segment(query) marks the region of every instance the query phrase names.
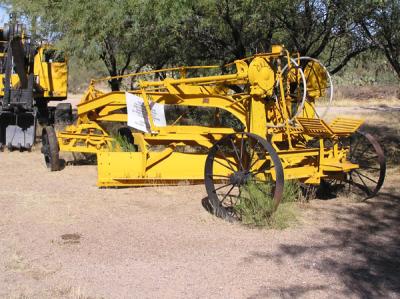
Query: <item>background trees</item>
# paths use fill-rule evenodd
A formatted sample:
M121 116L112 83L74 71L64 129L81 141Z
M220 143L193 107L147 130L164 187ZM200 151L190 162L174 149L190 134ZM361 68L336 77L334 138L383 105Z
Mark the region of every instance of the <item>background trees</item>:
M281 31L288 48L299 52L301 56L309 56L315 58L322 58L332 74L341 70L350 60L359 54L369 49L370 45L361 41L357 36L356 24L353 13L348 10L348 3L344 1L317 0L285 0L278 3L274 6L273 14L278 23L278 27Z
M267 52L273 43L282 43L292 51L297 51L302 55L322 59L332 73L339 72L354 58L361 54L366 55L372 51L387 58L400 79L400 0L363 0L359 1L349 0L273 0L269 1L253 0L196 0L168 0L158 1L136 0L37 0L33 1L19 0L7 0L14 10L25 16L40 35L58 42L59 46L83 65L90 64L96 61L102 61L105 73L114 76L136 71L142 68L154 69L177 64L221 64L259 52ZM112 79L108 82L113 90L119 89L121 81L117 79Z
M356 18L358 24L367 41L371 44L371 46L383 53L400 80L400 0L388 0L386 1L378 1L372 6L369 1L364 1L363 9L359 10Z
M181 1L183 5L187 7L187 13L181 20L184 53L181 53L185 60L192 61L212 60L220 63L232 61L259 52L265 52L269 50L276 27L276 20L271 14L271 5L274 1L257 1L253 0L241 1L233 1L225 0L219 1L201 0L199 1Z

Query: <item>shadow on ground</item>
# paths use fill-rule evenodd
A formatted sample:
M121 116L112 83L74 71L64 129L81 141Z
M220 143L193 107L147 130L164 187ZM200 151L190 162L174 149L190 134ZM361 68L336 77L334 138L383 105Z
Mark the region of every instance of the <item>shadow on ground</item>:
M367 132L372 133L377 139L381 145L384 149L385 154L388 166L399 167L400 159L400 129L395 128L383 125L363 125L363 130ZM399 114L388 116L393 122L398 123L400 119L400 112Z
M335 276L343 287L338 295L339 297L353 295L363 298L383 298L400 296L400 194L396 193L394 187L380 194L378 198L366 204L352 204L348 206L342 206L331 214L337 226L321 227L314 237L323 240L316 246L285 244L280 245L277 251L271 254L262 251L252 252L244 261L250 263L263 258L281 264L289 260L304 261L300 263L298 271L307 271L311 264L322 275ZM323 290L330 287L329 285L315 285L310 287L302 286L284 287L278 290L265 289L261 288L257 294L253 294L250 298L257 298L274 294L284 298L297 297L318 290Z
M65 165L73 166L86 165L97 165L97 156L94 154L76 153L72 152L64 161L65 161Z

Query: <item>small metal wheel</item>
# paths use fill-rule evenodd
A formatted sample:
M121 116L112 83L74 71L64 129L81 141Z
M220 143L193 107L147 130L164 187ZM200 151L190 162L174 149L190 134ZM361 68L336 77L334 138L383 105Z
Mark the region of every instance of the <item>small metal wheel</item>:
M350 194L354 196L360 201L364 201L375 196L381 188L384 182L386 171L386 161L383 149L375 138L370 134L362 131L358 131L349 137L340 140L341 146L348 149L348 155L347 159L351 162L359 165L359 168L351 171L343 176L331 179L325 180L322 189L329 192L323 192L329 197L339 193L346 195Z
M208 196L208 200L213 214L229 221L241 220L241 216L235 207L241 197L243 192L248 184L263 184L259 186L269 186L266 196L266 200L272 200L273 207L272 211L275 211L281 200L283 192L284 178L283 170L281 162L276 152L267 140L257 135L250 133L238 133L225 136L214 145L210 150L206 160L205 169L205 185Z
M11 142L10 141L7 145L7 149L11 152L15 149L14 148Z
M61 165L59 157L59 148L55 131L53 127L49 126L48 126L43 129L42 134L42 146L41 151L44 156L45 162L47 167L52 171L56 171L60 170L60 165Z

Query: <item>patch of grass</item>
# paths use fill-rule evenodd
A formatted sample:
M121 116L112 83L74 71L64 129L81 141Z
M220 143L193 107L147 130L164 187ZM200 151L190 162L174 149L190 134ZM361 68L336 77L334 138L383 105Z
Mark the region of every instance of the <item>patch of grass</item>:
M135 152L137 151L137 147L129 141L127 137L119 134L118 134L113 137L113 139L111 149L111 151L131 152Z
M240 197L234 208L239 215L241 215L242 223L252 227L264 227L280 229L286 228L296 220L295 206L294 204L301 196L301 191L299 183L296 181L286 181L284 186L283 197L281 202L276 211L274 213L274 202L271 195L272 185L268 183L250 182L244 186L242 188Z
M239 199L234 208L239 215L241 215L242 223L247 225L262 226L266 226L273 213L274 208L274 204L271 195L272 185L265 183L250 182L241 188L241 195Z
M284 229L288 228L292 224L296 222L296 218L297 208L294 202L285 202L280 204L277 210L273 213L268 222L268 227L276 229Z
M283 193L282 203L296 202L297 201L302 197L302 193L300 184L298 181L294 180L288 180L286 181L285 181Z

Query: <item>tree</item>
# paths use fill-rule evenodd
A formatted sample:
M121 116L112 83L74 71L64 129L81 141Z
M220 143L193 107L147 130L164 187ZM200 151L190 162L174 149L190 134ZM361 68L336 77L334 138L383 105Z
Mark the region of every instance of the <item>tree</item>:
M31 1L16 0L11 1L12 7L31 17L40 20L39 27L53 33L53 39L59 39L58 45L72 55L79 57L85 62L101 59L111 77L122 75L130 68L134 55L140 45L140 40L135 38L135 30L140 29L136 17L139 13L139 7L136 2L125 0L118 1L106 0L101 1L91 0L77 0L61 1L41 0ZM111 78L109 82L112 90L119 90L122 78Z
M400 80L400 0L386 0L384 1L376 1L371 4L371 1L364 1L364 8L362 11L358 10L359 12L357 22L365 36L366 39L370 42L372 46L380 50L385 56L393 68Z
M197 1L181 1L186 3L186 9L187 13L183 16L181 23L181 43L183 51L182 56L187 61L200 61L205 60L223 62L230 62L258 52L268 51L272 42L272 38L276 28L274 18L270 13L270 4L274 1L263 1L251 0L231 1L225 0L219 1L199 0Z
M62 0L58 1L50 0L37 0L33 1L17 0L7 0L14 8L30 18L39 20L38 28L43 32L48 32L52 33L50 38L58 41L57 45L63 49L70 55L77 57L87 63L102 59L110 77L120 76L131 70L137 71L146 66L152 69L162 68L165 64L181 61L179 54L182 49L178 44L182 39L181 34L180 21L186 13L184 0L172 1L120 0L116 1L110 0L99 1L95 0ZM119 90L122 78L111 78L109 82L112 90Z
M292 52L298 51L300 55L321 58L334 74L342 69L352 58L378 44L375 26L380 23L368 17L373 11L364 14L362 19L357 12L367 7L367 2L357 4L350 0L273 0L269 1L253 0L165 0L161 1L135 0L37 0L33 1L19 0L6 0L29 17L38 19L38 27L52 33L50 38L59 40L59 45L69 53L88 62L100 59L104 64L109 76L118 76L132 70L136 71L144 67L148 69L158 69L168 65L185 64L222 64L261 52L267 52L273 43L283 44ZM118 90L121 83L120 77L109 80L112 90ZM393 29L385 28L389 32L393 36ZM388 59L396 61L391 55ZM393 14L393 23L397 19Z
M91 61L100 58L106 67L109 75L113 77L123 75L131 65L132 59L138 46L139 41L135 39L134 34L137 24L134 17L137 13L137 7L128 1L115 1L107 0L103 1L89 0L71 0L67 1L59 1L58 4L51 4L51 10L57 18L52 17L49 21L56 26L56 30L60 33L60 45L70 53L80 57L87 61ZM120 89L121 78L113 78L109 80L112 91Z
M285 43L288 49L294 50L299 52L301 56L309 56L315 58L323 58L330 70L333 74L341 70L350 60L359 54L369 49L369 45L362 43L359 39L355 38L357 34L352 12L346 6L346 1L318 0L286 0L274 5L273 14L276 18Z

